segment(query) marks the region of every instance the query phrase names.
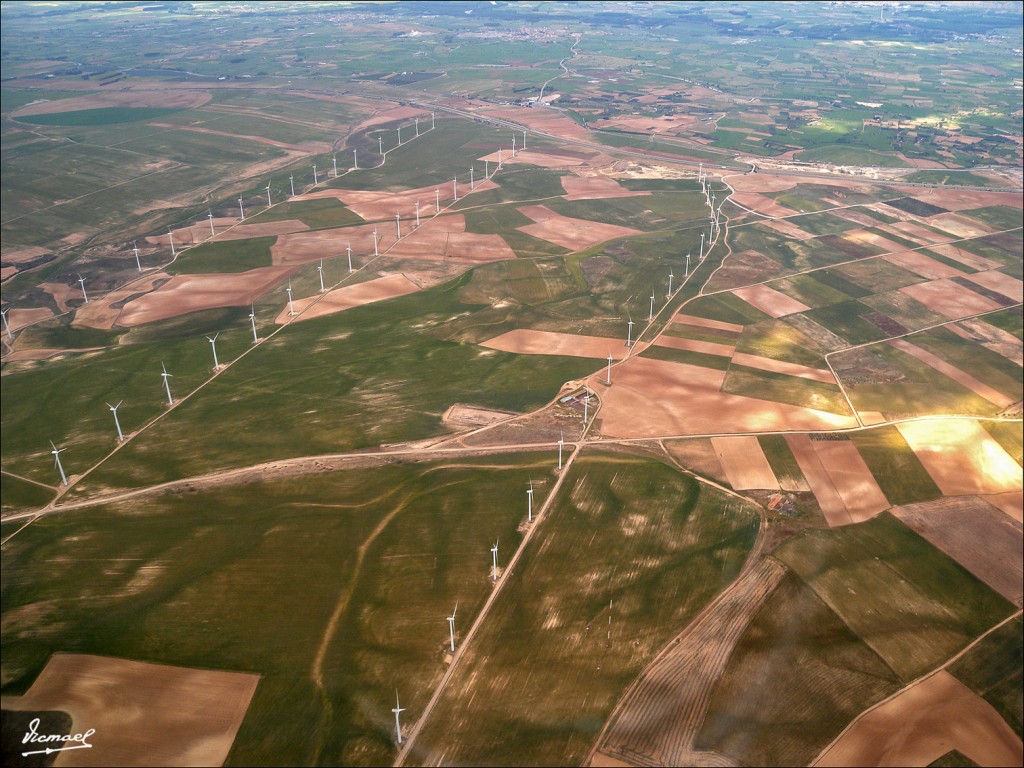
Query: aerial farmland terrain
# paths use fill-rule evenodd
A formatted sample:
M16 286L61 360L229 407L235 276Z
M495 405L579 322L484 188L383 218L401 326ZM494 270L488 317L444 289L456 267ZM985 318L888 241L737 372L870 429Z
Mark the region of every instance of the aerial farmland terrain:
M0 395L0 685L4 765L1010 766L1024 764L1024 511L1022 401L1024 354L1024 12L1019 2L127 2L0 2L0 285L2 292Z

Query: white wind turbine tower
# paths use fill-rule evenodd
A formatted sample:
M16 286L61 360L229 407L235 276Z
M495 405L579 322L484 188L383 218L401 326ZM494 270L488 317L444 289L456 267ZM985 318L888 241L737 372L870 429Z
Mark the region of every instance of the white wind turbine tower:
M439 200L439 188L435 188L435 213L440 213Z
M401 135L401 126L399 126L397 130L398 132L398 146L401 146L402 142Z
M255 319L254 305L251 305L251 311L249 317L252 329L253 337L253 344L255 344L259 341L256 328Z
M353 169L358 170L357 150L354 147L353 152Z
M346 247L348 260L348 267L350 275L354 271L352 263L352 250L349 242Z
M168 400L169 406L173 406L173 400L169 386L168 379L173 376L167 372L163 362L161 363L162 369L162 374L161 374L165 388Z
M271 185L268 181L268 184L266 188L268 204L268 208L272 206L271 197Z
M690 261L690 255L689 252L686 256L685 271L685 275L683 277L688 278L689 273Z
M169 227L168 232L169 242L172 253L172 257L176 257L176 253L173 241L173 236L172 231Z
M2 317L4 330L9 340L14 340L10 330L7 318L7 314L9 310L5 309L0 312L0 317Z
M138 272L142 272L142 269L139 254L139 250L136 244L133 240L133 250L135 258L137 265Z
M435 115L433 111L431 114L431 130L435 129L435 124L434 119L435 121Z
M420 224L420 205L418 199L415 203L415 228L419 228Z
M584 426L588 423L589 410L589 401L590 397L589 388L585 387L584 406L584 414L583 418L584 422Z
M243 221L245 220L244 211L243 201L242 196L238 198L240 213L240 220Z
M492 581L497 581L497 561L498 543L497 539L495 543L491 549L492 557Z
M511 155L514 159L515 155L515 139L516 137L514 131L512 134L511 153Z
M57 449L54 443L50 441L53 450L51 452L55 458L55 464L61 476L62 485L67 486L68 482L58 454L67 449Z
M116 405L111 405L107 403L108 407L112 413L114 419L118 437L118 442L124 442L124 438L117 414L117 410L123 402L123 400Z
M397 744L402 745L402 736L399 716L401 712L405 711L405 709L400 707L400 704L397 689L396 690L396 707L391 710L395 716Z
M400 215L397 211L395 216L396 222L396 239L399 240L402 238L400 226Z
M532 517L533 497L534 491L531 480L527 491L528 507L528 522L532 522Z
M212 211L208 210L208 218L210 226L211 232L211 238L215 236L215 231L214 227Z
M454 201L458 201L457 190L457 176L453 178L453 195Z
M558 443L558 465L557 469L560 470L563 468L563 455L564 437L564 433L560 432L560 437Z
M523 137L522 148L520 149L525 150L527 147L527 132L525 129L523 132Z
M502 165L502 156L501 152L502 152L501 148L499 145L498 152L497 165L497 169L501 169Z
M320 293L324 293L325 291L323 276L323 259L321 259L317 269L319 277L320 285Z
M701 244L699 258L702 261L704 257L705 234L702 230L701 235Z
M668 285L668 293L667 295L670 299L672 295L672 287L674 274L670 267L670 271Z
M318 185L317 167L314 163L312 166L314 178L314 186Z
M608 361L606 381L606 385L611 385L611 372L613 359L611 351L608 356Z
M219 369L219 362L217 357L216 350L215 342L219 335L219 332L212 337L207 337L207 339L211 345L214 362L214 369L215 371Z
M378 247L378 234L376 226L373 231L374 251L374 256L377 257L379 256Z
M418 137L419 135L418 121L418 117L415 118L415 137Z
M626 346L631 348L632 344L632 339L631 337L632 333L632 329L634 325L634 320L633 322L630 315L628 322L628 326Z
M289 316L294 317L295 313L293 308L292 287L289 279L289 283L286 290L288 296L289 310Z
M474 170L472 166L471 166L469 170L470 170L471 184L471 191L475 191Z
M88 304L89 302L84 285L85 282L83 277L79 273L78 281L80 284L83 295L84 303Z
M650 299L650 307L649 322L653 321L654 308L655 298L655 292L652 288L652 293Z
M337 166L337 160L336 155L332 155L333 171L334 177L336 178L338 177Z
M450 650L453 654L455 649L454 644L454 623L457 612L458 602L457 602L451 616L447 617L447 620L449 624L450 634Z
M382 135L378 137L379 145L379 152L383 157L382 140Z
M485 179L489 179L490 178L489 169L489 160L485 158Z
M294 179L293 175L290 175L289 178L291 192L291 196L294 197L295 196Z

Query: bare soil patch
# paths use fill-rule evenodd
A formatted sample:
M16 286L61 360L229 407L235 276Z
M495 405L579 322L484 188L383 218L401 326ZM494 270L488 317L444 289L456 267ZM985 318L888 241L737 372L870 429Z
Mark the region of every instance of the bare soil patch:
M778 232L791 239L802 240L813 238L813 234L801 228L791 221L786 219L772 219L759 222L758 226L763 226Z
M111 292L99 299L92 300L89 304L80 306L74 316L73 325L109 330L113 328L125 304L155 289L169 280L171 276L161 271L157 271L134 281L125 287Z
M52 296L60 311L65 313L69 308L67 300L81 298L81 291L78 285L72 286L61 283L47 283L39 283L40 288Z
M930 352L919 347L903 339L892 339L888 344L914 357L940 373L952 379L970 390L976 394L1001 408L1005 408L1013 403L1014 399L996 390Z
M772 217L785 218L793 215L797 212L780 204L773 199L756 192L737 192L729 198L743 207L761 214Z
M780 485L755 436L711 437L711 443L717 454L730 484L736 490L759 489L780 490Z
M777 318L809 310L808 306L776 290L765 285L757 285L736 289L731 292L749 304L774 318Z
M3 262L14 264L22 264L26 262L30 262L40 257L49 253L49 249L38 246L25 245L21 246L7 247L5 243L2 255Z
M719 392L726 372L689 365L637 357L633 357L612 369L612 385L606 388L604 371L589 377L590 386L601 393L604 406L602 410L602 433L621 438L685 435L711 435L778 431L790 429L829 430L855 426L853 416L834 414L803 407Z
M196 311L215 308L248 305L292 274L296 269L288 267L265 267L234 274L186 275L175 276L158 289L126 304L118 318L117 324L129 327L174 317Z
M943 243L953 239L950 235L934 232L913 222L907 221L902 221L897 223L880 226L878 229L925 244Z
M914 195L931 204L952 211L967 210L991 206L1006 206L1018 208L1024 208L1024 198L1017 193L1009 192L989 192L973 190L957 190L936 188L924 193L918 188L898 188L907 195Z
M987 501L999 509L1005 514L1019 523L1024 523L1024 491L1019 490L1005 493L989 495L982 497Z
M354 307L385 300L419 291L421 287L401 274L394 274L356 284L335 289L322 295L317 295L293 300L294 310L298 315L293 319L297 321L307 320L343 311ZM290 321L289 310L286 302L275 321L278 325Z
M492 110L487 110L489 114L499 117L503 117L526 126L530 128L568 138L581 139L589 139L590 135L587 129L568 118L553 110L540 107L530 108L511 108Z
M273 265L299 265L323 259L341 256L347 260L346 246L351 245L353 256L353 266L358 267L368 259L373 257L374 249L373 233L376 228L378 232L378 249L381 254L396 241L394 227L367 224L358 226L320 230L309 232L294 232L280 235L271 249Z
M1021 280L1000 271L993 270L969 275L965 278L971 282L1008 298L1016 302L1024 302L1024 284Z
M1002 305L948 279L939 279L900 288L899 291L923 304L930 310L951 319L959 319L980 313L1000 308Z
M665 441L664 445L669 454L676 459L679 464L699 475L716 481L724 485L729 482L720 461L718 454L708 438L693 438L687 439Z
M618 238L641 234L640 230L592 221L562 216L544 206L533 205L518 207L519 211L537 223L521 227L517 229L533 236L556 244L575 252L599 243Z
M900 252L908 250L905 246L875 233L862 230L852 230L842 234L842 238L853 242L881 248L888 253Z
M953 244L932 246L931 250L940 255L945 256L961 263L973 270L991 270L996 269L1002 266L999 262L975 254L960 248Z
M784 437L818 503L823 515L830 527L851 524L853 521L845 504L808 435L804 434L795 434Z
M768 257L754 251L745 251L734 253L724 260L721 268L717 270L707 288L715 291L746 286L769 279L782 271L781 264Z
M259 680L259 675L178 667L96 656L55 653L24 697L3 697L3 708L17 710L55 710L69 713L75 734L94 728L90 748L62 752L58 760L62 766L138 766L221 766L226 759Z
M926 502L892 508L893 514L918 533L1004 597L1020 606L1024 595L1024 526L979 497L946 497Z
M732 357L732 363L752 368L833 384L837 383L831 371L826 369L818 369L798 364L737 352Z
M743 325L714 320L701 317L688 315L679 313L675 317L674 322L694 326L726 331L731 331L736 333L740 333L745 329Z
M1024 344L1014 335L993 326L978 318L969 319L947 326L950 331L966 339L979 344L1014 362L1018 365L1024 367Z
M626 352L623 339L577 335L525 329L516 329L483 342L480 346L518 354L560 355L607 360L609 353L616 360L622 359Z
M22 308L12 307L7 314L7 320L9 329L13 332L39 321L53 316L54 314L52 310L46 307L34 308Z
M995 229L977 220L959 213L949 212L929 218L929 224L959 237L975 237L993 233Z
M855 523L864 521L889 508L890 505L858 451L854 443L848 440L815 440L811 443L831 481L846 508L851 522Z
M999 494L1022 491L1021 468L991 436L976 421L964 419L938 419L926 421L916 421L897 424L897 428L942 492L949 496Z
M937 279L961 276L964 272L929 257L917 251L904 251L883 256L884 260L895 265L906 269L927 279Z
M97 92L54 101L43 101L25 106L13 113L13 117L67 112L112 107L146 107L187 109L201 106L209 101L212 96L211 92L199 90L165 90L153 91L131 90Z
M651 191L633 191L627 189L611 178L602 176L590 176L584 177L572 175L561 177L562 188L566 191L565 200L581 200L641 196L649 196Z
M456 403L449 408L442 417L442 422L458 427L481 427L516 416L516 413L483 408L475 406Z
M729 345L690 339L681 338L667 335L661 335L655 340L654 345L659 346L720 356L731 357L735 348Z
M454 190L450 181L434 186L399 191L361 190L321 190L293 198L297 200L332 198L340 200L352 211L365 220L393 220L397 212L404 219L415 220L417 202L419 202L421 221L435 213L439 203L446 205L454 200ZM460 200L472 191L479 192L497 188L497 184L492 180L477 179L472 188L468 183L459 183L457 189Z
M928 765L955 749L978 765L993 766L1019 766L1024 758L1021 741L993 707L944 670L907 687L892 698L859 716L852 726L811 765L817 766L886 765Z

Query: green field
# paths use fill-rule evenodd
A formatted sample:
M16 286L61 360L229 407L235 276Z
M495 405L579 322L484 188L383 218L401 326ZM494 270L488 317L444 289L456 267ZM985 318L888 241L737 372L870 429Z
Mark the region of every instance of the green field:
M511 760L522 765L579 765L615 702L636 674L703 605L735 576L756 536L758 518L752 507L703 486L656 461L594 452L577 459L555 506L540 523L540 527L494 607L491 616L454 675L417 744L425 763L489 765Z
M171 264L164 270L172 274L190 274L235 273L272 265L271 246L277 241L275 236L243 239L206 242L186 250Z
M869 430L853 432L850 437L888 501L893 505L909 504L938 498L943 495L897 428L893 426L883 426Z
M513 552L520 535L515 528L525 513L525 488L533 476L539 505L551 486L543 477L551 462L534 454L459 460L455 469L439 464L378 466L300 477L184 493L42 519L17 535L4 550L2 651L5 695L25 691L53 651L89 653L185 666L255 672L262 677L227 764L377 765L394 759L390 712L396 686L412 713L422 708L444 669L442 653L449 637L445 620L458 600L459 630L466 630L489 591L490 545L497 538L504 552ZM319 669L315 661L321 647L325 656Z
M1020 738L1024 730L1024 694L1022 690L1024 643L1024 627L1019 615L1004 626L994 631L949 668L950 672L994 707Z
M64 126L101 126L158 119L179 111L175 108L121 107L102 108L23 116L17 119L21 122L25 122L37 125Z
M312 230L347 226L360 223L364 220L349 209L339 200L335 198L316 199L281 203L248 219L247 223L261 223L273 221L296 220L303 222Z

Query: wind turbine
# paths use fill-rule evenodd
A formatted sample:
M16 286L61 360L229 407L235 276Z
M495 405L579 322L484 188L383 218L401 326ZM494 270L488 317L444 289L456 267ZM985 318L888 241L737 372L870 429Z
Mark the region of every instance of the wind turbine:
M116 405L111 405L107 403L108 407L113 415L118 437L118 442L123 442L124 438L117 414L117 410L123 402L123 400Z
M401 137L401 127L400 125L397 129L398 135L398 146L401 146L402 142Z
M490 178L489 169L489 163L488 159L485 158L485 179L489 179Z
M498 152L497 165L497 169L501 169L502 165L502 159L501 148L499 145Z
M291 196L293 197L295 196L294 179L293 175L289 175L289 179L291 191Z
M439 200L439 188L435 188L435 213L440 213Z
M379 256L378 247L378 235L376 226L373 231L374 249L374 255L375 257Z
M173 376L167 372L163 362L161 363L162 369L162 376L168 400L169 406L173 406L173 400L169 386L168 379Z
M10 330L7 318L8 309L5 309L0 312L0 317L2 317L4 330L9 340L14 340Z
M653 317L655 298L655 293L652 288L652 294L650 298L650 307L649 322L653 322Z
M319 277L320 285L320 294L325 292L323 277L323 259L321 259L317 269Z
M384 153L382 147L382 135L378 137L379 145L379 154L383 155Z
M332 155L333 170L334 176L336 179L338 177L337 166L337 160L336 155Z
M258 343L259 339L258 339L255 321L254 305L252 305L251 310L249 317L252 329L253 335L253 344Z
M670 267L669 281L668 284L668 298L671 298L672 294L672 287L674 274Z
M471 187L471 191L475 191L474 170L472 166L470 167Z
M89 302L84 285L85 282L83 277L79 273L78 281L80 284L83 295L84 303L88 304Z
M243 201L242 196L238 198L240 213L240 220L243 221L245 220L244 211Z
M68 482L63 468L58 455L66 449L57 449L54 443L50 441L53 450L50 452L54 455L56 468L58 469L61 477L62 485L67 486Z
M514 159L515 156L515 139L516 137L514 132L513 131L512 135L511 154Z
M318 185L317 167L314 163L312 166L314 178L314 186Z
M533 497L534 491L531 479L530 483L528 491L527 489L528 507L528 522L532 522L532 517Z
M588 420L589 402L590 396L588 388L585 388L584 405L584 425L586 425Z
M142 269L139 254L139 250L136 244L133 240L133 250L134 254L137 264L138 271L142 273Z
M208 218L210 226L211 232L211 238L215 236L215 232L213 220L212 211L208 211Z
M352 250L349 242L347 245L347 252L349 273L351 274L354 271L352 263Z
M353 152L353 169L358 170L357 150L354 147Z
M170 227L168 231L169 242L172 253L172 257L176 256L176 253L173 241L173 235Z
M704 258L705 234L702 230L701 235L701 244L699 258L702 261Z
M401 712L405 711L405 709L400 707L400 704L397 689L396 690L396 707L391 710L395 716L397 742L400 746L402 743L402 736L399 716Z
M418 199L415 203L415 213L416 219L415 228L419 228L420 224L420 205Z
M271 207L272 204L271 199L271 185L268 181L268 184L266 188L268 204L268 207Z
M401 238L400 219L400 215L397 211L395 216L396 222L396 240L400 240Z
M211 344L212 351L214 360L214 368L215 372L220 366L217 357L215 344L216 340L219 335L219 332L212 337L207 337L207 339Z
M527 147L527 132L525 129L523 132L523 137L522 150L525 150Z
M632 329L634 325L634 321L631 320L631 317L629 317L628 324L627 338L626 347L632 347L632 341L631 337L632 333Z
M286 291L288 295L289 309L289 316L294 317L295 313L293 308L292 291L292 287L289 279L289 283Z
M492 557L492 580L495 581L497 580L497 561L498 543L497 539L495 543L491 549Z
M689 252L686 256L685 273L684 278L688 278L689 272L690 259L690 255Z
M418 117L415 118L415 137L418 137L419 135L418 121Z
M434 119L435 121L435 115L433 111L431 114L431 130L433 130L435 126Z
M449 624L450 634L450 650L453 654L455 649L454 644L454 623L457 611L458 603L457 601L454 608L452 616L446 617Z
M453 178L453 193L454 201L458 201L457 190L457 176Z
M608 363L607 370L606 385L610 386L611 382L611 371L613 359L611 351L608 356Z
M558 443L558 465L557 469L560 470L563 468L563 460L562 460L564 441L564 433L560 432L560 437Z

